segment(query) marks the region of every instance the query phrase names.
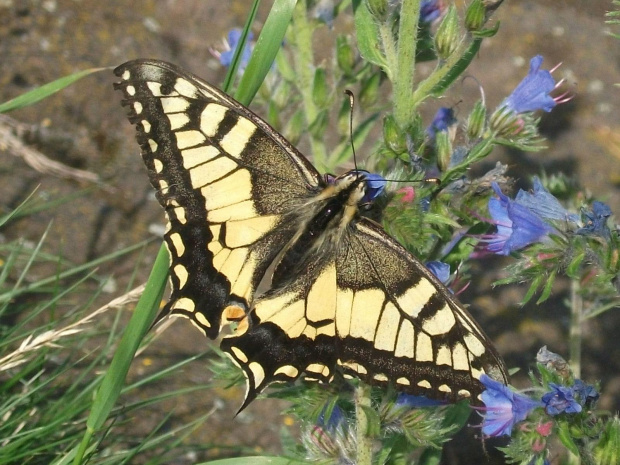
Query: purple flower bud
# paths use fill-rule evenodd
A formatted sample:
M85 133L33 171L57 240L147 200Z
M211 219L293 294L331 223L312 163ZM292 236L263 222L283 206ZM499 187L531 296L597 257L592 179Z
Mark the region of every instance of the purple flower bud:
M423 0L420 7L420 23L424 23L429 24L431 23L440 17L445 9L445 7L442 0Z
M571 389L572 389L574 397L576 397L580 405L589 407L593 404L599 399L600 395L594 386L589 385L585 383L580 379L576 379Z
M436 132L441 131L447 131L449 127L458 122L454 116L454 112L452 108L440 107L437 111L431 123L426 130L426 134L427 134L429 138L434 139Z
M382 194L385 188L387 181L381 175L373 173L369 173L363 172L365 174L366 182L367 187L365 196L362 200L362 203L366 203L374 201L378 196Z
M543 395L542 400L545 406L546 412L550 415L554 416L563 413L580 413L583 407L573 398L573 389L553 383L549 383L549 387L553 390Z
M606 204L595 200L592 205L592 211L582 211L582 220L585 226L577 230L575 234L585 235L598 236L610 239L610 231L607 225L607 220L612 214L611 208Z

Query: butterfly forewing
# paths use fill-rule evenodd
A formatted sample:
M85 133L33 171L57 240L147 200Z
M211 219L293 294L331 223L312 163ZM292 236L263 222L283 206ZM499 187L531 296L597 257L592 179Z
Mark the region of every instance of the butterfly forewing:
M276 131L246 108L197 77L164 62L139 60L123 64L114 71L123 80L117 84L129 109L129 119L136 126L143 157L158 198L169 220L165 240L171 256L172 296L164 311L189 317L206 335L215 339L226 320L240 320L234 334L222 340L222 347L243 370L249 383L244 407L271 382L303 378L328 383L338 372L380 385L392 384L401 391L451 401L470 396L475 401L482 388L478 378L484 373L504 383L508 379L504 365L492 344L465 309L422 264L376 224L360 216L356 204L364 195L364 175L356 172L326 184L311 164ZM269 283L266 291L258 295L258 283ZM274 271L271 280L264 278L269 267Z
M214 338L218 335L224 310L229 310L233 316L244 315L267 268L295 226L286 216L308 197L317 193L321 179L315 169L283 138L250 111L205 82L169 64L156 61L137 60L120 66L114 71L123 80L115 86L125 94L123 104L129 107L129 119L136 126L138 139L151 182L157 191L157 198L166 211L168 226L165 239L171 258L172 296L164 311L189 317L209 336Z

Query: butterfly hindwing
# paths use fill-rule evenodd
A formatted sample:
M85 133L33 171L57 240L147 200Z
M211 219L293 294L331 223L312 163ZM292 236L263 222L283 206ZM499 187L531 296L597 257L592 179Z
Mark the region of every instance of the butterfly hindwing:
M168 223L165 241L170 253L172 294L165 311L188 317L211 338L217 337L224 317L240 318L248 310L254 293L266 270L293 227L285 216L307 197L315 194L321 181L319 174L286 140L250 111L204 81L164 62L137 60L118 67L114 72L123 80L115 86L125 94L123 104L129 107L129 119L136 126L138 139L151 182L157 191L157 198L166 212Z
M479 376L484 373L506 382L506 377L502 361L486 336L468 313L421 263L373 222L362 218L345 235L333 260L325 262L317 272L302 275L282 289L259 298L250 317L252 322L247 333L223 339L222 345L243 369L248 379L248 392L245 406L260 390L273 381L290 381L302 376L310 380L329 382L338 368L346 375L360 378L371 384L386 385L391 382L401 391L436 399L450 401L472 397L474 402L481 391Z

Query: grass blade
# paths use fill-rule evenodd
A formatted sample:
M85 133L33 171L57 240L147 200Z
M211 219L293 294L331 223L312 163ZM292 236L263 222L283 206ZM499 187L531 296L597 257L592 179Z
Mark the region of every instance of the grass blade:
M58 79L34 89L4 103L0 105L0 113L4 113L31 105L61 90L86 76L109 68L90 68Z
M86 424L87 428L73 463L76 465L80 464L93 434L99 430L107 419L122 389L131 363L142 339L155 319L162 296L168 269L168 252L162 247L159 252L144 292L125 331L108 370L105 375L94 401Z
M275 0L268 17L263 27L249 62L244 73L237 91L235 97L241 104L248 105L260 87L265 77L269 71L276 56L283 42L286 31L291 20L296 3L296 0Z

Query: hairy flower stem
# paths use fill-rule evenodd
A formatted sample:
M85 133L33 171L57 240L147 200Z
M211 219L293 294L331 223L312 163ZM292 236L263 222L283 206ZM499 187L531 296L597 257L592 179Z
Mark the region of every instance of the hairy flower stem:
M574 377L580 379L581 377L581 361L582 339L582 330L581 326L582 322L583 304L583 299L579 293L580 289L580 282L576 279L571 279L571 312L570 329L569 342L570 348L569 350L570 364Z
M362 382L360 382L356 390L355 402L356 414L356 431L357 437L356 446L357 450L356 461L356 465L372 465L372 439L369 433L369 418L366 410L371 409L371 387Z
M398 36L397 51L397 67L393 75L394 105L394 118L401 128L406 128L413 123L416 108L412 104L414 92L415 60L421 1L419 0L403 0L401 7Z

